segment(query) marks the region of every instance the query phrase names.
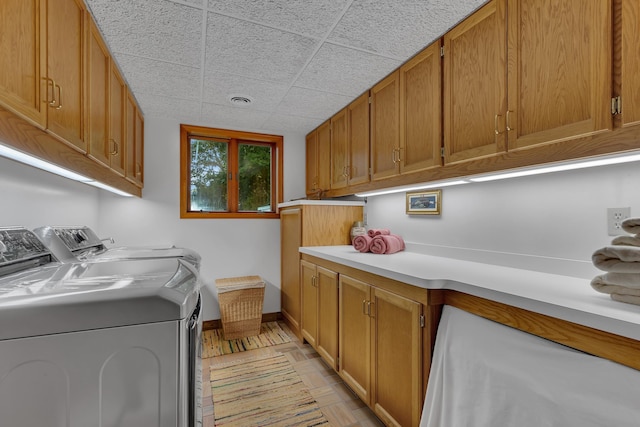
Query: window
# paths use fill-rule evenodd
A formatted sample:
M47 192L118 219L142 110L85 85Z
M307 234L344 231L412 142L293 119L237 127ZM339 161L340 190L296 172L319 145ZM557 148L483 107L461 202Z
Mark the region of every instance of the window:
M181 218L278 218L277 204L282 201L282 136L191 126L181 124L181 189L180 194Z

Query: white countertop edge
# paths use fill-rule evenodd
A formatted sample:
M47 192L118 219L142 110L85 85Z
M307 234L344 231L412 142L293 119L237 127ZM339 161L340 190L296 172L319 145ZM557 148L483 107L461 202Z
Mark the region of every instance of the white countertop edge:
M282 208L294 206L305 205L326 205L349 206L363 206L366 204L361 201L350 201L328 200L315 200L301 199L299 200L295 200L278 204L278 208Z
M588 279L537 272L494 265L414 253L405 251L389 255L361 254L350 246L324 246L320 247L300 247L300 252L401 282L427 289L449 289L488 299L630 338L640 340L640 306L613 301L606 295L593 290Z

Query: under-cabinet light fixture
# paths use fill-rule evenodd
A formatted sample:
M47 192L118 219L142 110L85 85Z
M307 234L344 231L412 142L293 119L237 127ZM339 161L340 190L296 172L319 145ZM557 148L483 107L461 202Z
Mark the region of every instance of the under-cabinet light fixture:
M122 196L132 197L132 195L115 188L89 178L61 167L1 144L0 145L0 156L46 171L62 177L103 189Z
M367 192L357 193L356 196L365 197L394 193L450 186L470 183L491 181L505 179L571 170L624 163L640 161L640 152L635 152L605 156L595 158L585 159L535 167L518 169L507 171L467 177L435 182L377 190Z

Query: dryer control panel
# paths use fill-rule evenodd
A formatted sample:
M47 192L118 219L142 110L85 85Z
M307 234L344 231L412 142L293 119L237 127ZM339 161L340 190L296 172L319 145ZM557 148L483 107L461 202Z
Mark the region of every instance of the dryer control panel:
M37 237L34 233L24 228L16 227L4 228L0 226L0 269L1 269L5 266L41 258L44 258L41 263L51 262L51 255L49 251ZM3 272L0 270L0 276Z

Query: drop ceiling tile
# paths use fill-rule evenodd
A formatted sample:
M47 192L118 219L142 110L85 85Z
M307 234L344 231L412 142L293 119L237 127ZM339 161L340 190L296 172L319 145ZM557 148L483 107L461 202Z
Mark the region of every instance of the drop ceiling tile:
M248 22L215 14L209 13L206 44L206 66L208 70L225 71L233 70L233 73L257 79L285 83L290 83L306 63L317 42L313 39Z
M178 98L199 100L201 95L201 84L200 69L127 55L120 55L118 62L126 79L135 94L140 93L152 94Z
M252 99L251 109L262 110L270 110L276 107L285 95L288 89L288 85L280 83L269 82L231 74L219 72L214 72L205 76L204 91L204 101L208 103L230 106L229 97L233 95L237 95L246 96Z
M303 88L292 87L275 111L279 114L291 115L309 118L314 118L323 120L328 118L348 104L354 97L348 96L340 95Z
M486 0L434 0L430 1L388 0L355 0L327 40L400 59L408 58L439 37L454 23L459 21L483 3Z
M201 103L197 101L180 99L141 93L136 96L145 117L152 117L171 118L176 119L184 123L197 123L200 118L200 107Z
M328 30L340 15L348 0L325 0L319 1L297 0L269 0L257 2L253 0L208 0L209 10L226 14L239 18L263 23L270 26L301 34L319 38L325 36Z
M269 113L265 112L241 108L230 107L214 104L202 103L202 109L201 120L208 124L206 126L250 131L255 130L261 130L263 125L269 117Z
M325 43L317 53L296 82L296 86L316 89L355 97L364 92L389 73L401 65L401 61L387 58L357 50L331 44Z
M274 113L269 118L264 124L263 127L265 131L275 132L278 134L282 134L288 132L293 132L305 135L321 124L325 120L323 119L308 118L291 115L278 114Z
M113 53L123 53L193 66L199 66L201 61L202 28L203 10L164 0L141 0L131 1L109 0L87 0L88 5L95 16L101 30L108 42L110 49Z

